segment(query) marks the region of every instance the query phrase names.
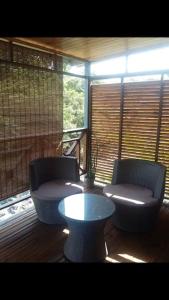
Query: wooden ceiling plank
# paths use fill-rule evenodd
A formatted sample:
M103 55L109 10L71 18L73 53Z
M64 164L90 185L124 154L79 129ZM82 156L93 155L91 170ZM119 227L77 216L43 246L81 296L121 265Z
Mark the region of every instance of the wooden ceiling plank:
M42 50L63 55L69 56L74 58L92 62L104 60L123 55L128 54L144 51L166 46L169 46L169 38L167 37L129 37L128 38L124 37L13 37L8 39L12 41L23 44L27 46L38 48Z

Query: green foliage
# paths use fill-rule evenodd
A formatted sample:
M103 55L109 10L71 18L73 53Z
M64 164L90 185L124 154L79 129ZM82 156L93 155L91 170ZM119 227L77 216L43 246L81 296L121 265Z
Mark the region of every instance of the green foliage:
M84 126L84 101L85 97L84 88L84 79L72 77L73 76L64 76L64 90L63 94L64 98L63 103L63 117L64 129L70 129L82 127Z

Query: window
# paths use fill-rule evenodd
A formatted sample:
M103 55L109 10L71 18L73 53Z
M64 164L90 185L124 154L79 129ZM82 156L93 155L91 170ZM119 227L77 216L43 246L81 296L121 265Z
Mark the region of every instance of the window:
M169 69L169 47L165 47L165 48L156 49L156 50L147 51L135 54L132 54L128 56L128 60L127 65L128 72L139 72L143 71L162 70Z
M153 50L149 50L142 52L128 55L128 57L126 56L121 56L107 60L106 60L99 62L95 62L91 64L91 74L92 76L120 74L127 72L129 73L136 72L153 71L164 70L168 70L169 68L169 47L164 47L166 48L162 48Z
M104 75L117 74L124 73L126 68L126 57L124 56L120 56L122 57L119 57L107 60L100 62L96 62L91 64L91 75Z
M20 202L5 208L1 210L0 211L0 223L1 223L6 220L11 218L15 215L20 213L27 209L28 209L34 206L33 202L31 198L24 200Z
M73 58L63 57L63 71L66 72L67 72L79 75L85 75L85 63L76 59Z
M6 199L0 201L0 209L4 208L9 205L11 205L17 202L22 200L23 199L28 198L30 195L30 191L28 190L24 192L13 196Z
M119 83L121 82L121 78L112 78L108 79L104 79L98 80L93 80L92 83L94 85L104 84Z

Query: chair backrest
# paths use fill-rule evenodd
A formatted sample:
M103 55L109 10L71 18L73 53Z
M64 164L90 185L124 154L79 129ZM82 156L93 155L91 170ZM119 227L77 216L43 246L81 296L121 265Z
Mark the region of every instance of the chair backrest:
M165 184L166 167L159 163L154 162L146 160L136 159L124 159L122 160L115 160L114 169L112 180L112 184L126 183L139 185L151 189L153 192L154 197L157 198L162 201L163 200Z
M30 162L30 180L31 190L36 190L39 186L41 184L48 181L56 179L63 179L67 180L78 181L80 180L79 173L79 168L77 160L77 158L73 157L67 157L61 156L59 157L49 157L36 159Z

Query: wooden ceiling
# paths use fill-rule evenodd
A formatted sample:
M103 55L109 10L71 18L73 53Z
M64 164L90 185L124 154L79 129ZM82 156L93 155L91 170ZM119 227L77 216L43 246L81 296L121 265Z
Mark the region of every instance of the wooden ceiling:
M127 52L129 53L132 51L138 51L154 47L169 46L169 38L155 37L131 37L127 38L119 37L31 37L27 38L21 37L13 38L14 41L27 44L28 45L34 46L50 50L59 52L64 54L91 61L101 60L109 57L123 54Z

